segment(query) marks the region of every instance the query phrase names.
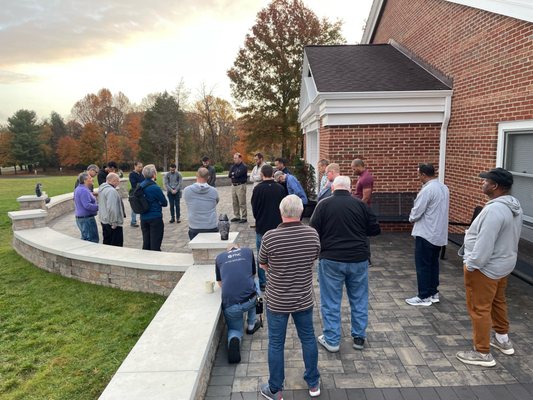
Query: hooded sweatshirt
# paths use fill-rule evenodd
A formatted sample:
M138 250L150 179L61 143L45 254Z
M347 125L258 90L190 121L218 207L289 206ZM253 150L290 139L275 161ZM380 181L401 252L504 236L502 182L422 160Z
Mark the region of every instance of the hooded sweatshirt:
M510 195L504 195L489 201L465 233L464 245L459 251L469 271L477 269L491 279L499 279L508 275L513 271L517 260L518 245L523 219L523 212L518 200Z
M218 192L215 188L205 183L195 183L184 189L183 196L187 206L189 227L193 229L212 229L217 227L218 219L217 220L216 206L219 200Z
M100 185L98 192L99 218L101 223L104 224L123 226L124 214L122 201L119 193L115 187L106 182Z

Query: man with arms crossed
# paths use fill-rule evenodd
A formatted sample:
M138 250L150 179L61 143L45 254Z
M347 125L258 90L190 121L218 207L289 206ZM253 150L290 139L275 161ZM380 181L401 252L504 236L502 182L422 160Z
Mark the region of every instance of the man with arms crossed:
M503 168L495 168L488 172L481 173L479 177L483 178L482 192L490 199L465 234L464 245L459 252L463 259L467 309L472 321L474 350L458 352L456 356L463 363L488 367L494 366L496 363L490 351L490 346L494 347L506 355L514 355L514 348L508 336L509 326L505 293L508 276L515 267L523 218L523 211L517 199L509 194L513 183L513 175ZM496 332L491 339L491 326Z

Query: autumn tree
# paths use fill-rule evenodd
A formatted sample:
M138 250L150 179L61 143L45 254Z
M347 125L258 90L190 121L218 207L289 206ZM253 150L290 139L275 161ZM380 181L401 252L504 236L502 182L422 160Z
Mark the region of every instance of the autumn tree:
M126 115L124 124L122 130L124 137L122 144L123 161L127 162L131 164L138 160L139 149L139 142L142 130L142 120L144 113L140 112L131 112Z
M80 144L78 140L70 136L64 136L59 139L56 151L60 165L63 166L75 166L81 164L80 157Z
M105 146L104 135L100 126L92 123L89 123L84 126L82 134L79 140L79 150L80 154L79 163L84 165L88 165L94 163L102 165L105 161Z
M146 111L142 120L142 135L140 140L141 156L146 163L153 162L158 165L162 165L165 170L167 170L168 162L172 159L175 148L176 130L180 114L177 102L175 98L166 92L158 96L154 104L150 109Z
M120 130L124 122L124 117L131 109L131 105L129 99L121 92L115 95L112 94L109 89L103 88L96 94L88 94L82 99L76 102L73 107L71 113L77 121L84 125L90 123L99 126L105 131L120 134Z
M1 126L0 129L0 166L11 166L11 165L15 166L16 162L15 158L13 156L12 152L11 143L13 139L13 133L6 127Z
M20 109L12 117L8 118L8 130L13 133L11 144L12 157L18 165L27 165L30 171L35 164L39 162L41 153L39 137L40 133L40 127L36 121L36 115L34 111Z
M231 158L231 152L235 142L237 139L235 135L235 124L236 118L234 109L228 101L215 96L210 92L206 91L204 86L200 91L200 97L196 102L194 106L194 110L198 117L195 121L199 124L198 129L202 142L202 149L205 154L209 154L210 158L216 161L220 161Z
M250 145L281 143L283 157L291 157L304 147L297 120L303 52L305 45L323 45L345 43L341 33L341 21L331 23L326 19L320 20L310 9L306 8L301 0L273 0L269 5L258 13L255 24L245 38L244 46L240 49L232 67L228 72L231 83L232 95L236 100L243 117L243 121L249 132Z

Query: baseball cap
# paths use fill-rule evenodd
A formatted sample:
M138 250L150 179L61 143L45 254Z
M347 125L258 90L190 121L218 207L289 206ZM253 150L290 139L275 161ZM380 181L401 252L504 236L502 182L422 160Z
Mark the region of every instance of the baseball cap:
M513 184L513 175L504 168L494 168L489 171L480 173L479 177L486 179L489 179L496 183L505 187L511 187Z

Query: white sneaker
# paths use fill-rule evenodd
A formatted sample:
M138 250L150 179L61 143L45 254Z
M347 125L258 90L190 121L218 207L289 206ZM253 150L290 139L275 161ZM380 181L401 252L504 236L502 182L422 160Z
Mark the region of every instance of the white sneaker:
M327 351L334 353L339 351L340 347L339 345L334 346L334 345L329 344L326 340L324 335L320 335L317 339L318 343L324 347Z
M429 306L433 304L430 297L423 299L422 299L417 296L414 297L410 298L409 298L405 300L407 304L415 306Z
M439 293L438 292L432 296L430 296L430 299L432 303L439 303L440 301Z

